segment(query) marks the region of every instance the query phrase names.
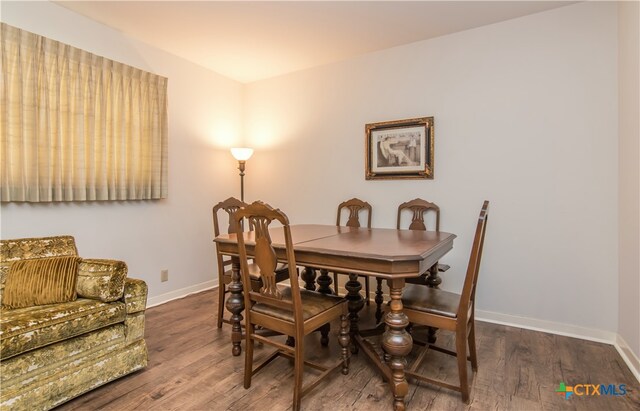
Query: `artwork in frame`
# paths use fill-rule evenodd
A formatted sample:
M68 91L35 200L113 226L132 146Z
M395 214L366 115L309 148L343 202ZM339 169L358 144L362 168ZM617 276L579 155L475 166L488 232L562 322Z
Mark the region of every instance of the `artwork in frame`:
M365 176L366 180L379 179L434 179L434 122L433 117L416 118L367 124L365 128Z

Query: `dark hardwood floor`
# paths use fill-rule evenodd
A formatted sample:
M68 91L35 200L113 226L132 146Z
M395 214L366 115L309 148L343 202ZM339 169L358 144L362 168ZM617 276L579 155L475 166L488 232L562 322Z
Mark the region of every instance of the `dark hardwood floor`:
M217 292L207 291L146 310L146 338L149 350L149 364L147 368L96 389L61 406L58 410L284 410L291 409L292 366L287 359L278 359L255 376L250 389L243 389L244 352L240 357L231 357L230 328L226 323L220 331L215 326ZM477 338L479 370L474 376L470 405L463 404L458 393L422 384L411 384L407 400L407 410L640 410L639 385L613 346L539 332L477 321ZM345 377L337 371L330 380L322 383L303 399L302 408L306 410L391 410L392 396L363 353L352 356L350 374ZM568 385L583 384L627 384L626 396L573 396L567 399L555 392L562 380ZM456 359L437 352L430 352L425 367L434 376L457 383ZM319 335L310 335L306 341L308 356L318 361L334 361L338 359L339 347L335 334L338 327L333 325L329 348L320 347ZM438 342L452 347L453 337L441 332ZM271 346L256 348L256 359L272 352ZM363 323L373 316L373 304L362 311Z

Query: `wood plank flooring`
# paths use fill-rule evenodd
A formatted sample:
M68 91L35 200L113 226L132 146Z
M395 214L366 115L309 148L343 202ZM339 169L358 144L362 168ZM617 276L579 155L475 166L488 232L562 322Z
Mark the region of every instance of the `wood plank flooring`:
M215 324L217 290L204 292L148 309L146 317L146 339L149 351L149 364L147 368L101 387L58 407L59 411L84 410L286 410L291 409L292 364L287 359L277 359L254 377L250 390L243 389L244 352L240 357L231 357L230 328L226 323L220 331ZM640 410L640 386L613 347L609 345L477 321L477 339L479 370L474 376L470 405L463 404L458 393L422 384L411 384L407 400L407 410ZM372 411L391 409L392 395L364 354L352 356L350 374L345 377L338 371L302 399L303 410L337 410ZM562 380L568 385L583 384L626 384L628 393L624 396L573 396L567 400L555 392ZM424 369L431 375L457 384L456 359L437 352L429 352ZM311 335L305 342L308 357L320 362L333 362L339 358L339 347L335 334L338 327L333 325L329 348L320 347L319 335ZM374 304L362 310L363 324L372 321ZM439 333L439 343L453 347L453 335ZM270 346L256 348L255 361L273 351Z

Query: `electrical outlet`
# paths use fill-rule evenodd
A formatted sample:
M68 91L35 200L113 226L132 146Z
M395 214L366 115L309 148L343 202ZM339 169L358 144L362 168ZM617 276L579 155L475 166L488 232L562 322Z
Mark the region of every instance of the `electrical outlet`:
M164 269L162 270L161 271L161 282L165 282L168 281L169 277L168 269Z

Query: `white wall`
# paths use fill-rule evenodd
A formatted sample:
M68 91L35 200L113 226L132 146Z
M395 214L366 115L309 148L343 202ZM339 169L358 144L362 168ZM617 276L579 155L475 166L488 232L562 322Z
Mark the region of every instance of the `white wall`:
M640 104L639 100L640 88L640 67L639 63L640 37L640 2L619 2L619 124L620 128L619 147L619 249L620 278L619 295L619 328L618 332L630 349L635 353L636 368L640 373L640 289Z
M169 194L166 200L157 201L33 204L3 203L1 209L1 238L11 238L67 234L75 235L81 257L122 259L129 265L129 276L147 280L151 298L216 279L214 268L214 250L212 242L211 206L222 199L237 194L238 179L234 161L226 148L234 143L233 139L239 135L242 113L242 85L170 54L160 51L52 3L46 2L2 2L1 17L3 22L169 78ZM169 269L169 282L160 283L160 269Z
M615 3L583 3L392 49L248 85L246 90L245 123L247 135L256 152L248 164L247 199L262 199L284 210L293 222L333 223L338 202L356 196L372 203L374 227L394 227L397 204L418 196L435 202L442 207L441 229L458 235L453 250L443 261L454 267L444 275L444 288L454 290L461 286L477 217L483 198L492 202L478 295L479 310L611 332L617 331L618 303L618 228L617 8ZM435 116L435 179L431 181L364 181L364 124L418 116Z

